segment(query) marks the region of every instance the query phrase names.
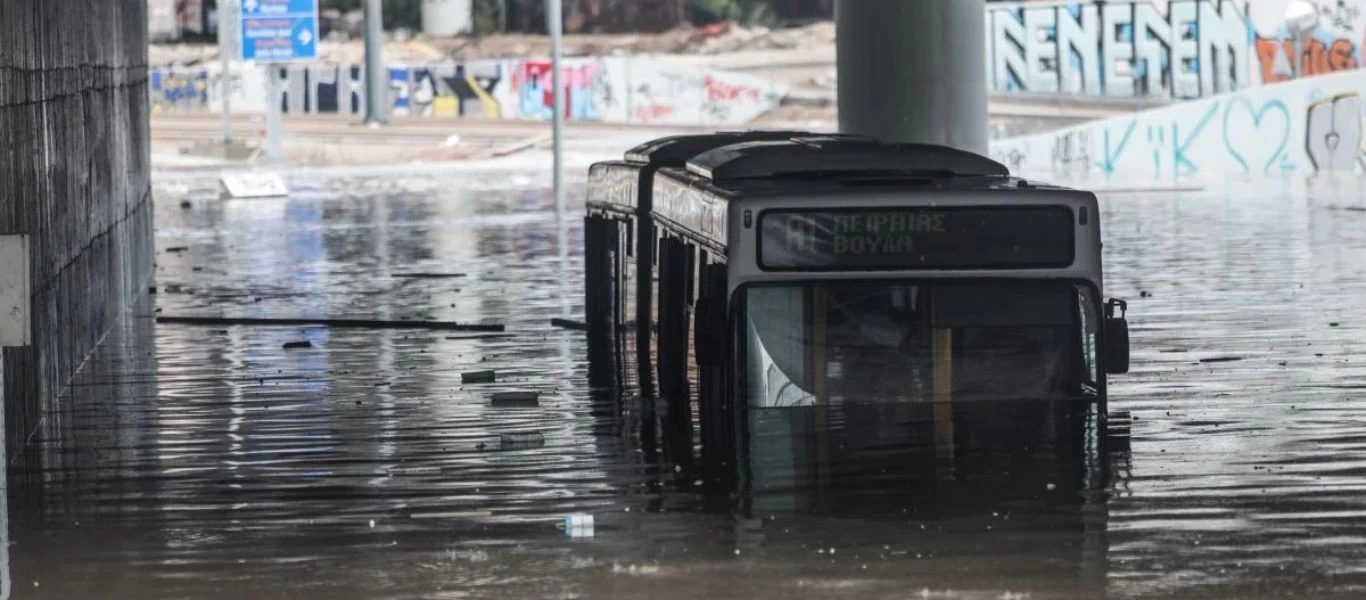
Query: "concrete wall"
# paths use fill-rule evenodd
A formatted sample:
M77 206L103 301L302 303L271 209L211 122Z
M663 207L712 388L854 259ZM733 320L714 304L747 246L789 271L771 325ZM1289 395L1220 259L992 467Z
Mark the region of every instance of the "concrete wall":
M1294 78L1292 64L1294 49L1283 21L1290 0L1112 0L1108 2L1033 2L992 4L987 13L989 84L992 90L1118 96L1155 96L1187 99L1199 98ZM1312 0L1320 12L1319 25L1300 58L1305 76L1316 76L1360 68L1366 61L1366 0Z
M147 16L145 3L102 0L7 0L0 3L0 166L0 233L31 234L32 347L4 349L3 392L7 455L11 457L39 422L43 407L54 401L61 388L108 329L126 300L144 291L153 256L149 168L147 74Z
M788 91L784 84L744 74L659 61L610 57L566 59L564 72L568 118L574 120L671 125L739 126L777 107ZM395 65L389 66L391 111L396 115L549 120L551 116L552 91L549 62L542 60L497 60L419 65ZM360 66L300 65L278 70L283 80L281 102L288 114L364 114L364 72ZM151 70L149 86L153 112L220 111L222 88L216 64L190 68L163 67ZM234 110L261 111L265 105L265 68L243 65L235 72Z
M993 142L990 154L1019 174L1067 181L1144 183L1332 173L1366 173L1366 119L1362 99L1366 97L1366 69L1271 85L1128 116L1103 120L1044 134Z

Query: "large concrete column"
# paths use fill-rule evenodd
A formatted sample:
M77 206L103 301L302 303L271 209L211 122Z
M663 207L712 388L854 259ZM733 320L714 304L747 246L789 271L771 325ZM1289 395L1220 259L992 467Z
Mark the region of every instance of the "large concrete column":
M0 8L0 138L0 234L28 234L30 242L30 346L3 349L3 403L6 455L14 457L78 368L136 296L145 295L154 257L150 181L147 1L3 0Z
M984 154L987 150L988 122L984 0L838 0L836 9L839 121L842 132L873 135L888 141L943 144Z

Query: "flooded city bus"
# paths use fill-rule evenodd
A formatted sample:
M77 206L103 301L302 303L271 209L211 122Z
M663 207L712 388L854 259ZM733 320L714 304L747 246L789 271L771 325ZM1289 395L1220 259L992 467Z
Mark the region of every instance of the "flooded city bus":
M788 131L744 131L671 136L650 141L628 151L622 160L596 163L590 167L585 226L586 312L589 330L590 352L595 356L594 384L626 384L601 380L616 377L628 378L647 389L651 387L650 356L655 327L656 241L658 235L652 219L654 174L661 168L683 168L690 159L713 149L742 142L783 140L814 135L808 132ZM617 369L613 361L618 358L635 357ZM867 137L846 135L839 138L873 141Z
M978 155L938 146L882 144L865 140L814 137L732 144L700 154L680 168L661 168L654 174L652 215L658 279L655 363L660 393L678 420L695 402L704 464L735 463L737 482L753 497L814 486L853 494L861 481L884 495L888 479L911 485L917 469L935 473L944 494L968 494L977 499L1010 493L1010 485L1090 489L1097 485L1107 433L1106 374L1127 372L1129 351L1124 301L1103 299L1099 210L1094 194L1012 178L1005 166ZM979 475L1018 474L1014 484Z

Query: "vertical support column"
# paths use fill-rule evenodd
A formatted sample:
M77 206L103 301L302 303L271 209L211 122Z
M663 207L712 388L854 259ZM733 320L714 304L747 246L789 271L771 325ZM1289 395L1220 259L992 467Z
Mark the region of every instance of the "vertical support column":
M384 34L381 0L366 0L364 6L365 30L364 42L366 71L366 124L374 126L387 123L388 114L386 97L388 74L384 66L383 57Z
M886 141L942 144L983 154L987 152L988 112L986 74L985 0L840 0L836 5L839 121L842 132L877 136Z

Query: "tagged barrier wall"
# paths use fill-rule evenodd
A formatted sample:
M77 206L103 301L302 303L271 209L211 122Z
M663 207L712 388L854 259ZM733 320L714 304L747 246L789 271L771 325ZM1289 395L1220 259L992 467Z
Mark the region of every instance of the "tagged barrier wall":
M1236 174L1279 175L1343 172L1366 173L1366 150L1363 146L1363 99L1366 95L1366 71L1358 71L1271 85L1123 117L1102 120L1049 133L999 141L991 144L991 155L1019 174L1072 180L1093 179L1164 181L1221 178Z
M571 120L668 125L740 126L777 107L788 92L784 84L743 74L663 62L612 57L565 60L563 73L566 96L566 117ZM389 66L391 109L394 115L449 118L461 117L548 120L552 117L553 93L549 61L525 60ZM279 101L286 115L359 114L365 113L364 70L361 66L305 65L271 68L243 65L234 70L233 103L238 111L264 111L267 77L273 75L281 78ZM217 65L195 68L165 67L151 70L149 88L153 113L220 111L223 88Z
M989 86L993 91L1078 94L1128 97L1200 98L1260 85L1357 69L1366 63L1366 0L1311 0L1318 13L1317 23L1305 40L1297 61L1295 46L1284 19L1292 0L1076 0L1072 1L993 3L986 16Z

